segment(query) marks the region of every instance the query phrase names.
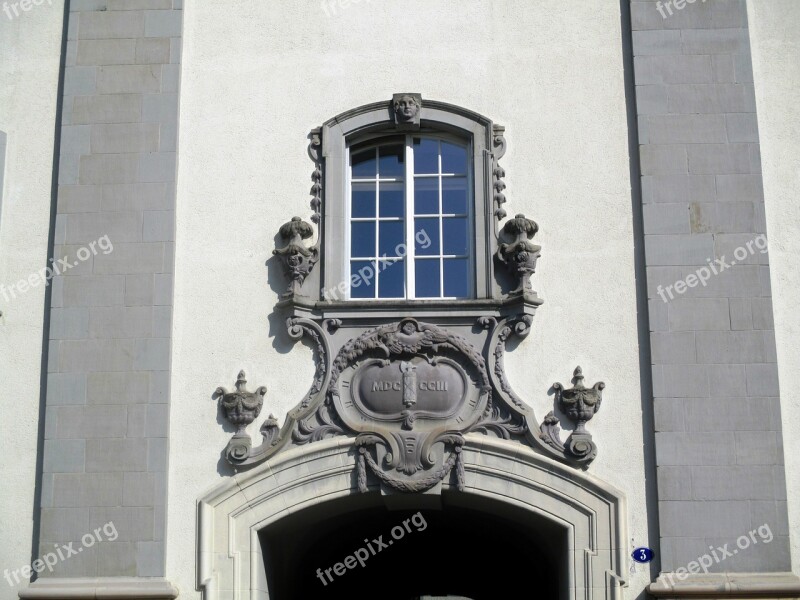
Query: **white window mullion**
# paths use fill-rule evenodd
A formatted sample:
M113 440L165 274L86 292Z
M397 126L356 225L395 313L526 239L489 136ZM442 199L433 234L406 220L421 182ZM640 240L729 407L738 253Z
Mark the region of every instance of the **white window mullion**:
M467 146L467 154L466 177L467 201L468 243L467 250L468 254L467 259L469 280L467 291L469 297L476 297L477 293L476 276L475 272L476 268L476 254L477 248L475 230L474 185L472 161L469 159L472 155L472 143Z
M442 142L438 139L438 154L437 158L438 164L438 212L439 234L439 247L438 252L439 256L438 260L440 264L440 279L439 298L444 298L444 270L443 249L444 242L443 235L443 190L442 167Z
M406 266L405 270L406 280L406 297L409 299L415 299L415 248L414 225L414 189L415 185L414 174L414 160L413 137L407 134L405 142L406 154L405 158L406 162L405 174L406 178L404 203L405 207L406 229L406 253L405 260Z
M374 226L375 240L374 255L376 259L373 263L375 270L375 300L380 298L379 280L380 262L378 259L379 255L380 215L380 159L379 152L380 146L376 146L375 150L376 172L375 197L375 213Z
M345 250L342 254L345 262L343 274L345 272L347 284L345 295L346 301L351 299L351 279L352 258L351 253L352 203L352 153L348 151L347 154L346 174L345 209L346 221L345 227L344 246Z

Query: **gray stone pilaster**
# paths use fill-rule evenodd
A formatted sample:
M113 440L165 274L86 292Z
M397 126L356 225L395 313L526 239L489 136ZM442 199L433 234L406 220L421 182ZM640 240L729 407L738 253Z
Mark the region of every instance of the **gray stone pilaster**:
M70 542L82 551L39 577L164 577L165 565L165 519L168 439L168 416L178 99L182 17L181 0L72 0L69 10L54 259L65 257L71 266L53 280L43 473L39 555ZM83 538L95 538L90 548Z
M701 2L631 0L631 11L652 356L662 571L675 571L724 544L737 552L710 567L713 572L790 571L790 562L778 385L769 279L769 258L763 247L765 228L759 143L745 0L705 0ZM773 539L755 534L756 544L749 533L767 525ZM740 535L752 538L746 548L736 548Z

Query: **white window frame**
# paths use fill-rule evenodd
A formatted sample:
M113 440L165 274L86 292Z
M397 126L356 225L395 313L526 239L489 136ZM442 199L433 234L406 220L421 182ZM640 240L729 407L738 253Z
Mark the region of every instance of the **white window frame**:
M402 182L404 190L404 209L406 254L401 260L405 262L405 297L380 297L379 280L379 270L375 274L375 298L355 298L351 297L352 281L351 263L354 259L351 255L351 224L353 220L376 222L376 238L375 257L362 259L372 261L378 270L382 261L378 253L380 222L396 220L401 218L380 218L380 183L398 183L397 179L381 179L379 175L374 179L357 178L358 183L376 183L376 214L374 218L352 218L352 151L355 146L367 146L356 151L374 149L377 157L380 146L396 144L401 141L396 135L379 136L371 140L359 140L358 144L348 146L346 162L345 228L343 266L347 283L346 300L371 302L382 301L414 300L439 301L471 299L475 297L475 219L473 151L469 140L445 133L429 132L406 133L403 139L405 164L405 172ZM439 225L439 237L440 253L434 256L427 255L421 260L439 260L439 290L444 295L444 259L467 259L468 288L466 297L444 296L426 296L417 298L415 286L416 252L414 201L416 178L434 178L438 178L438 213L425 214L423 218L437 218ZM467 217L467 255L443 255L443 219L448 217ZM466 178L467 214L443 213L443 179L462 176ZM439 142L437 174L414 174L414 138L433 139ZM466 173L442 173L441 142L446 142L463 147L466 155Z
M494 275L494 258L498 248L498 221L501 217L502 194L497 186L497 162L506 151L503 128L477 113L462 107L430 99L423 99L419 115L419 125L402 125L395 122L391 101L381 101L352 108L333 117L311 132L309 152L321 172L321 258L319 267L312 270L307 285L319 289L319 296L311 296L329 308L339 311L336 318L345 315L383 314L383 310L413 314L420 311L460 309L486 301L496 303L504 300L501 284ZM372 303L356 299L348 300L350 283L343 254L350 251L344 246L349 224L346 213L350 201L347 181L349 148L362 142L414 132L420 136L451 134L463 143L468 142L471 150L473 238L473 272L470 280L475 285L472 299L462 300L380 299L381 307L372 307Z

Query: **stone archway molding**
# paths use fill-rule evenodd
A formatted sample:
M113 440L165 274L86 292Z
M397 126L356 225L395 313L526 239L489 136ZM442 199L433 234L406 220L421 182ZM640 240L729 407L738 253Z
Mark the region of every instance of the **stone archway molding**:
M198 500L198 557L197 584L205 600L267 600L269 596L265 564L258 533L282 518L317 504L359 493L355 467L356 450L353 439L340 437L293 449L275 456L250 471L240 472ZM444 480L432 493L451 490L455 493L472 494L523 508L564 528L568 536L566 559L570 600L622 600L627 565L626 542L626 501L621 492L592 476L572 469L519 444L469 433L462 448L465 482L463 493L456 491L456 485ZM378 483L370 485L370 491L379 491Z

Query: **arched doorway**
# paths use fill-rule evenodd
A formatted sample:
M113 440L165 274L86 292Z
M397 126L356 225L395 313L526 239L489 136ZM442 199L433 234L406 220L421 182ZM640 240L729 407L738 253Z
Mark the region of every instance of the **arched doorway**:
M511 597L520 586L519 577L535 582L539 598L566 599L566 558L567 529L530 512L482 497L447 492L442 494L440 506L413 509L413 501L404 509L390 510L379 494L362 495L361 503L345 498L312 507L280 520L263 531L260 537L265 560L270 597L282 600L295 600L335 598L401 600L416 600L422 598L467 598L471 600L494 600L499 597ZM424 496L419 499L422 506L430 504Z
M462 492L446 481L421 494L393 494L374 482L366 493L359 492L352 438L334 438L289 450L246 472L238 474L199 500L198 586L206 600L288 600L305 597L408 598L423 596L461 595L472 600L485 599L487 586L504 584L506 579L523 577L528 588L542 591L542 597L564 600L615 600L623 597L626 546L624 496L606 484L512 442L469 433L463 448L465 483ZM393 527L404 526L404 535L389 547L371 555L374 563L350 568L323 587L315 570L329 569L381 534L387 543ZM363 595L331 592L338 585L382 586ZM428 526L420 532L412 519L407 528L402 524L419 511Z

